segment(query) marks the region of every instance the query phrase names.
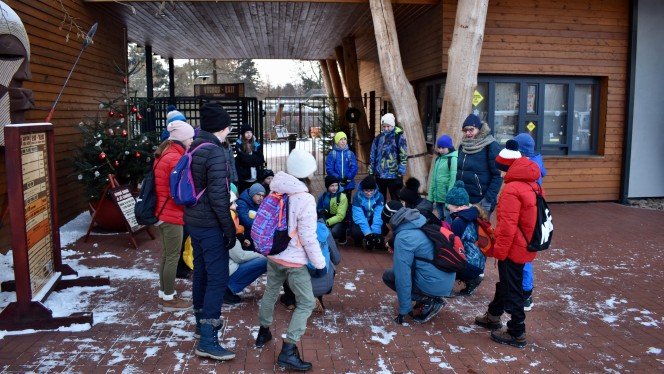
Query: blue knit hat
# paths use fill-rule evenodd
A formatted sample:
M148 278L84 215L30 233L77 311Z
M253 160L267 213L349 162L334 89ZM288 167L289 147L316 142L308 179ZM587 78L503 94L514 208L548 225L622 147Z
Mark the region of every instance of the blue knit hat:
M473 126L481 130L482 126L481 120L478 116L474 114L470 114L464 121L462 127L462 129L469 126Z
M535 156L535 152L534 150L535 146L535 142L531 135L527 133L519 133L514 139L519 145L518 149L520 153L524 156L529 158Z
M167 117L166 115L167 120L166 123L169 124L174 121L176 120L180 120L181 121L186 122L186 118L181 112L177 111L175 106L170 104L167 108Z
M440 136L437 141L437 147L439 148L443 148L454 149L453 145L452 140L450 136L446 134L445 134L441 136Z
M469 195L465 189L463 181L458 180L455 183L453 188L448 191L445 202L452 205L458 206L462 206L469 205Z

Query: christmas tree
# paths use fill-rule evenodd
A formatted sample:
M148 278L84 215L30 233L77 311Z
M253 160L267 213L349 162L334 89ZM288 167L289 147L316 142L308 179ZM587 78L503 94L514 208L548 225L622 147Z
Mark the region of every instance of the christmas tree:
M83 145L76 148L74 163L75 174L78 180L85 185L87 195L90 200L98 200L109 182L108 175L113 174L120 185L129 185L135 189L142 180L151 167L154 153L159 143L159 134L155 132L141 133L137 132L143 119L138 109L138 104L127 104L125 99L121 98L100 103L100 111L94 119L88 119L78 124L83 140Z

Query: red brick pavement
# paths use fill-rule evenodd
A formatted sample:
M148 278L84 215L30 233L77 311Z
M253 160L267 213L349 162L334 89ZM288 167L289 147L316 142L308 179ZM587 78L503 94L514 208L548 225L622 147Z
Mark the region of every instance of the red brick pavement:
M528 345L524 350L491 342L488 331L473 325L473 317L484 312L493 292L497 271L491 259L487 264L485 281L472 297L450 299L439 315L426 324L395 325L392 321L397 309L396 296L381 282L382 271L391 266L391 256L384 252L367 252L355 246L342 247L342 259L333 293L325 298L326 313L311 315L307 332L299 345L303 357L314 364L314 372L337 373L412 373L451 372L484 373L526 372L650 372L664 370L662 326L664 315L661 292L664 276L662 253L664 212L632 208L611 203L553 204L555 231L554 248L538 256L535 263L535 307L527 315ZM160 254L158 242L140 237L141 250L135 251L123 235L97 236L88 243L78 242L72 245L64 263L72 261L81 268L100 269L128 269L122 279L111 279L111 287L81 289L81 297L89 301L88 308L98 316L112 314L114 322L97 324L83 332L43 332L6 336L0 342L0 372L133 373L207 372L224 373L263 373L280 371L275 364L291 313L277 304L273 329L275 338L262 349L255 349L253 344L257 331L257 304L263 289L264 277L246 291L243 304L223 308L222 316L230 322L221 340L224 345L237 353L236 359L224 363L199 358L194 354L193 317L190 312L160 313L157 308L157 279L143 276L148 269L156 275ZM178 281L177 288L183 297L190 297L190 281Z

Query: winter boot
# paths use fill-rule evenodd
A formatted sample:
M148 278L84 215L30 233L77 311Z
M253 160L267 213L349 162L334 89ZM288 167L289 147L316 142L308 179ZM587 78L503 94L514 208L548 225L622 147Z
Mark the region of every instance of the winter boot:
M194 335L195 339L200 339L201 334L200 331L200 321L202 314L202 309L194 309L194 314L196 321L196 329ZM223 332L227 325L227 320L220 318L221 323L221 327L217 330Z
M229 360L235 358L235 353L225 349L219 344L218 337L218 331L222 328L223 322L221 319L201 319L200 330L201 334L199 342L195 350L195 354L201 357L208 357L217 360Z
M191 302L180 299L174 294L170 295L164 295L164 297L159 305L159 309L164 312L172 312L188 310L192 308Z
M523 301L524 307L524 311L531 311L534 305L532 297L532 289L529 291L525 291L523 292L524 298L524 303Z
M475 323L480 326L492 330L496 330L502 328L502 325L500 316L494 316L487 312L481 316L477 316L475 319Z
M523 348L527 345L526 337L526 333L524 331L520 336L516 337L512 335L506 330L502 330L498 331L492 331L491 336L494 341L502 344L509 345L516 347Z
M474 279L468 281L464 281L465 285L465 288L460 291L458 295L467 296L471 296L479 285L480 285L483 280L483 277L479 276Z
M224 304L231 305L237 304L241 302L241 298L230 290L230 288L226 288L225 294L224 294L223 298Z
M261 326L258 333L255 344L256 347L261 348L269 341L272 339L272 335L269 329L269 327L265 327Z
M444 307L446 303L443 299L438 297L434 297L427 301L425 303L422 307L420 314L413 318L414 322L421 324L427 322L440 312L440 310Z
M288 369L296 370L301 371L306 371L312 369L312 363L301 360L297 346L295 344L284 341L283 344L282 349L278 357L277 364L281 367Z

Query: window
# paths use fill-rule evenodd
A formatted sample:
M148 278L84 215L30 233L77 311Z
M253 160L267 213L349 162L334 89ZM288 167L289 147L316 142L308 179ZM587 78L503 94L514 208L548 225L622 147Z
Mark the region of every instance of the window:
M545 155L572 155L597 154L599 80L590 78L479 76L473 111L489 124L496 139L503 144L521 132L527 132L535 139L536 151ZM418 99L424 125L425 139L429 143L435 142L445 84L444 79L418 84ZM423 119L435 119L435 125Z

